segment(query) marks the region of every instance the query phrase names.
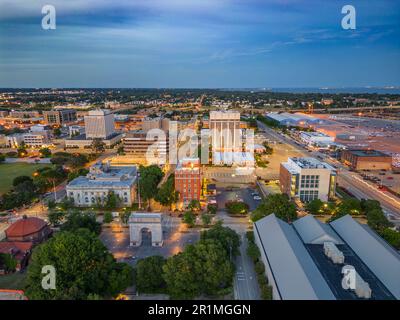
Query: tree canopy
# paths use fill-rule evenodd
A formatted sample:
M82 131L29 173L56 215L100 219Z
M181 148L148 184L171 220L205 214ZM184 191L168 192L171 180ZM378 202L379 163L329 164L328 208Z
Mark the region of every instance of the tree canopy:
M101 224L96 221L96 215L93 213L88 213L80 212L76 210L73 210L68 213L66 217L66 222L62 226L62 231L75 231L79 229L83 228L87 229L97 235L99 235L101 231Z
M65 299L85 299L94 294L104 297L113 297L131 285L132 281L132 271L129 265L121 263L116 263L112 256L98 238L87 230L83 229L73 232L60 232L48 241L35 248L28 268L27 277L26 295L31 299L41 299L45 300L54 299L60 300ZM44 290L41 284L43 276L42 271L42 267L48 265L55 266L56 276L56 290Z
M142 293L154 293L159 292L165 289L166 284L164 279L162 275L163 273L163 267L166 261L162 256L151 256L146 258L145 258L138 261L136 267L136 282L137 290Z
M179 194L175 189L174 176L173 174L168 177L168 178L166 182L162 184L157 193L155 197L155 200L164 206L171 206L172 204L177 202L179 198Z
M161 169L156 165L146 166L140 166L139 170L140 178L139 186L141 198L145 201L152 199L156 194L157 187L164 175Z
M293 204L285 194L271 194L264 199L257 209L252 212L251 217L252 221L254 222L266 216L274 213L277 217L287 222L291 222L297 219L297 213L295 205Z
M190 299L204 294L209 295L218 295L221 290L231 285L234 273L234 267L222 245L218 241L206 239L201 241L194 245L188 245L182 253L169 258L163 268L163 274L167 287L168 291L173 298Z

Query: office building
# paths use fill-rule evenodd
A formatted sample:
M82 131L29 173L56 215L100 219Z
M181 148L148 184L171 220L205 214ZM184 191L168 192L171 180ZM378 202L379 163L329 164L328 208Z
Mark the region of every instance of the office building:
M151 136L148 136L147 132L141 130L139 131L134 131L128 132L125 136L123 140L124 152L128 155L135 161L144 162L148 164L164 164L168 161L169 141L168 135L165 135L165 139L162 139L162 137L157 137L151 138Z
M260 250L262 260L265 266L265 273L272 288L273 299L278 300L391 300L400 299L400 255L373 231L366 225L361 225L348 215L327 224L320 222L313 215L308 215L289 224L279 219L272 214L257 221L254 225L255 242ZM346 268L352 269L350 280L352 284L347 289L343 289L342 282L345 278L343 273Z
M287 162L281 163L280 168L280 186L282 193L286 194L291 198L297 198L304 202L308 202L318 198L323 201L327 201L335 196L336 176L336 170L327 164L314 158L297 158L289 158Z
M43 111L43 115L45 123L51 125L61 125L69 123L74 122L78 119L77 118L76 110L72 109L65 109L61 110Z
M392 156L376 150L356 149L350 149L348 150L343 150L341 154L341 159L345 164L350 166L354 170L392 170Z
M89 139L99 138L102 139L107 139L112 136L115 132L114 115L110 111L106 110L93 110L88 112L88 115L84 116L86 138Z
M179 192L180 200L184 206L188 205L192 200L200 200L201 194L202 176L202 172L199 158L186 158L181 160L176 168L175 173L175 190Z
M37 111L14 111L14 110L10 112L9 116L12 118L16 118L20 119L27 118L25 119L32 118L38 118L40 117L40 113Z
M35 125L30 128L30 132L23 134L23 140L26 145L32 147L36 147L40 148L44 146L47 146L51 144L52 132L52 130L50 126L46 125Z
M112 191L119 199L119 206L131 206L134 202L136 198L136 192L137 170L135 166L122 166L114 167L107 163L98 163L91 167L89 173L85 176L81 176L73 180L67 185L66 190L68 198L73 199L75 205L86 207L106 203L108 194Z

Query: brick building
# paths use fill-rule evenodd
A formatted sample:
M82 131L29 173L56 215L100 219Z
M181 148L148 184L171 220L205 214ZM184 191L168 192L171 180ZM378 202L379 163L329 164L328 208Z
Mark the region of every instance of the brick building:
M348 150L343 150L341 154L341 160L355 170L392 170L392 156L376 150L354 149Z
M180 161L175 171L175 190L179 192L180 200L184 205L188 205L192 200L200 200L201 192L202 174L200 162L200 158L185 158Z

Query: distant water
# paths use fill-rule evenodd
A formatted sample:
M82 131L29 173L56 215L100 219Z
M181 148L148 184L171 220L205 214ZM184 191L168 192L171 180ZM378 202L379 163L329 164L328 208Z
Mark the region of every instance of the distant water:
M347 87L341 88L324 88L322 87L318 88L309 87L307 88L259 88L237 89L229 89L227 90L242 91L269 92L295 93L317 93L338 94L342 93L357 94L363 94L361 93L372 94L376 93L379 94L400 94L400 87L365 87L345 88Z

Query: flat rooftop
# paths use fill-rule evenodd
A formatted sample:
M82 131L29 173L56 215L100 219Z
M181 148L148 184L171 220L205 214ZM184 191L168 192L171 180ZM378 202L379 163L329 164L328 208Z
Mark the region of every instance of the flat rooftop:
M334 170L333 168L324 162L322 162L317 159L310 157L293 157L288 159L290 160L284 164L288 165L289 167L293 166L293 164L301 168L302 169L325 169Z
M349 152L356 156L361 157L390 157L391 159L391 156L380 151L376 150L355 149L350 149Z

